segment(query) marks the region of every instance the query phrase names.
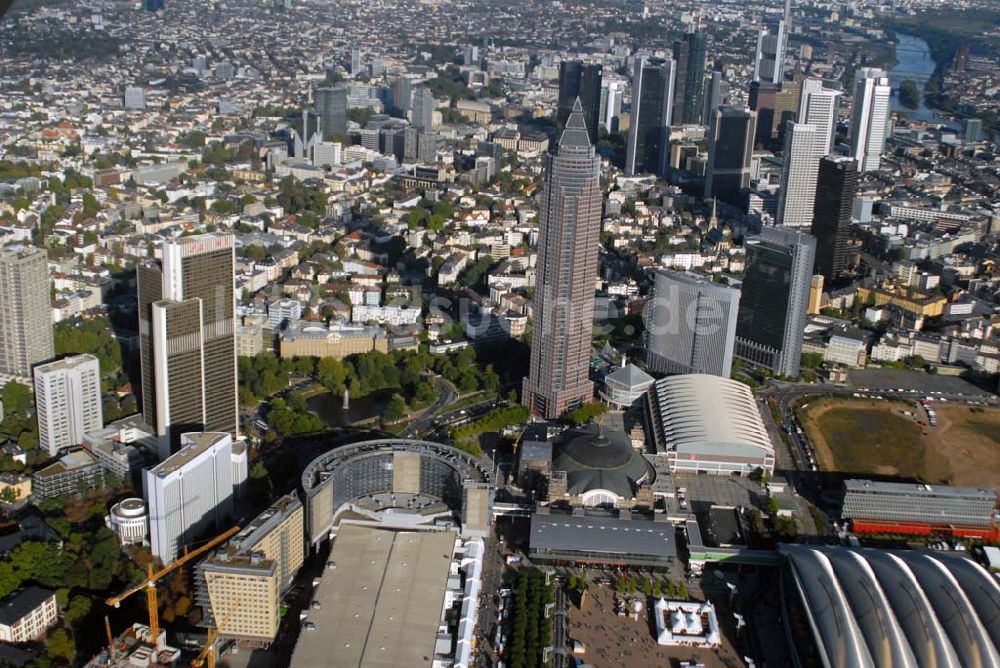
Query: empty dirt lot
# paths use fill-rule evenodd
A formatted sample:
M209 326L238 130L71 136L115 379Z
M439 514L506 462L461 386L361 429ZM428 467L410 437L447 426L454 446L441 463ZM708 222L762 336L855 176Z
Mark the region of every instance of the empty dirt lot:
M812 401L800 417L823 470L863 474L896 475L915 478L931 483L984 487L996 487L1000 478L1000 409L933 402L928 406L937 412L937 427L921 427L916 420L927 420L920 408L906 402L824 398ZM905 416L902 411L915 412L915 416Z

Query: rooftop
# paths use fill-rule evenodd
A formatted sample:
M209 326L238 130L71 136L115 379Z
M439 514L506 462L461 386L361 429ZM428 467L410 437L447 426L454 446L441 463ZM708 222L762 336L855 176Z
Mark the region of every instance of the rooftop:
M303 629L291 657L292 668L309 668L320 665L380 668L394 666L430 666L434 656L436 638L456 536L454 532L400 532L348 524L340 527L329 560L337 566L325 570L313 598L322 607L310 609L306 621L315 625L315 630Z
M12 625L34 610L50 597L54 596L55 592L35 586L31 586L13 593L0 602L0 624L7 625Z
M677 557L675 527L669 523L660 523L647 520L625 519L614 517L603 517L551 514L534 514L531 519L530 543L532 550L547 550L563 552L581 551L613 555L641 555L662 558Z
M183 433L181 437L182 448L151 470L153 474L162 477L179 470L207 451L212 447L226 439L231 439L231 434L219 432L208 432L198 433Z

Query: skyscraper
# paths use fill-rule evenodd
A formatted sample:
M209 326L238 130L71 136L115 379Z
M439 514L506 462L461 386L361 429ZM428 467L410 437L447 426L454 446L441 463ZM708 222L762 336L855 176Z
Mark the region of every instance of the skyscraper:
M608 133L614 133L618 131L619 119L620 116L625 86L624 82L619 80L612 80L610 81L602 81L599 115L600 119L600 123Z
M858 186L857 162L853 158L829 155L821 159L819 170L811 231L816 240L815 273L823 276L827 284L842 276L847 266L847 248L853 205Z
M805 232L777 227L764 227L760 235L746 241L747 259L737 321L735 355L739 359L767 368L780 375L794 378L799 375L802 344L815 254L815 239Z
M783 19L773 28L764 28L759 32L758 37L754 67L753 81L777 84L783 80L784 68L784 62L788 40L788 33L791 27L790 22L790 2L786 0Z
M413 90L412 101L412 123L413 127L426 132L431 130L433 126L433 114L436 106L435 99L429 88L425 86L418 86Z
M850 134L851 154L858 164L859 171L864 172L878 170L888 131L891 101L891 89L888 76L882 69L865 67L855 73Z
M669 157L669 129L672 121L675 75L675 65L673 60L635 58L632 104L625 172L629 175L646 172L661 175L665 173Z
M337 137L346 136L348 115L348 89L345 84L340 83L330 87L319 88L314 91L314 101L317 112L321 119L321 127L324 140L329 141Z
M685 34L682 40L675 41L673 47L673 57L677 67L677 74L673 101L673 122L677 124L700 124L703 106L707 49L707 38L704 32L690 32Z
M589 139L582 104L577 100L567 121L556 151L546 158L546 182L541 202L537 284L535 290L535 315L529 377L524 380L522 402L536 415L550 419L590 400L593 395L592 384L588 377L594 312L594 282L597 272L602 200L600 180L600 159Z
M769 150L780 150L783 145L785 128L788 121L796 122L802 83L785 81L779 84L752 82L749 91L749 108L757 112L757 124L755 145L760 145Z
M234 251L232 235L215 233L180 238L163 242L162 263L141 265L138 270L138 285L143 414L146 421L165 442L174 445L182 432L204 430L237 433L238 419L235 332Z
M797 122L786 125L781 184L777 222L781 225L792 227L811 227L820 158L832 151L835 134L835 125L838 91L826 89L821 80L809 79L803 82Z
M702 114L702 124L707 126L711 124L715 110L724 103L728 93L728 84L722 80L722 71L714 70L709 77L705 95L704 108Z
M705 199L715 198L736 206L742 206L742 192L749 187L751 159L753 151L756 121L756 112L733 107L720 107L713 113L709 136L709 153L705 184Z
M34 367L33 373L40 448L44 449L52 456L56 456L61 449L82 444L84 435L100 430L103 426L100 367L97 357L87 354L81 354Z
M149 508L149 526L152 554L166 563L175 559L184 547L221 529L227 517L233 518L233 495L246 479L247 455L245 446L240 443L234 445L232 435L228 433L184 433L180 438L181 449L153 468L145 470L144 491Z
M54 353L51 301L46 250L16 243L0 250L0 374L30 379L34 365L52 358Z
M653 297L646 315L646 363L651 371L674 374L700 373L713 374L728 378L731 373L740 293L738 289L716 284L702 276L666 270L660 270L655 275Z
M564 127L577 99L580 99L591 143L596 145L598 128L601 121L600 112L600 102L602 86L602 68L600 64L595 64L564 60L560 62L559 79L559 89L557 118L560 128Z
M352 77L356 77L360 75L363 67L363 56L362 49L358 46L353 46L351 52L351 62L350 73Z

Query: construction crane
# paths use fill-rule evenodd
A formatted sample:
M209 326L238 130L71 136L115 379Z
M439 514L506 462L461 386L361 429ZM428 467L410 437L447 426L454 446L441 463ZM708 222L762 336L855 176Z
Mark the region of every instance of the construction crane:
M165 576L177 570L187 563L229 539L241 530L239 526L234 526L196 549L186 553L174 561L155 572L152 563L148 564L146 580L132 587L118 596L107 599L107 605L118 608L123 601L141 590L146 589L149 624L152 642L156 643L160 630L156 583Z
M215 645L220 635L219 628L225 624L231 616L236 614L243 605L244 601L242 598L234 608L227 613L227 617L221 620L216 620L216 623L209 629L205 644L195 659L191 663L192 668L202 668L207 663L207 668L216 668L217 654L215 649Z

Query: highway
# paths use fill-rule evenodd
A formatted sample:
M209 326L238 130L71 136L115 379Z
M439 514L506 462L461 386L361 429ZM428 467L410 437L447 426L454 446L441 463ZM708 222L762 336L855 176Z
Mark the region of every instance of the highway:
M413 438L420 435L431 427L439 412L456 401L458 397L458 392L454 385L446 379L440 376L434 376L431 380L438 392L438 396L435 400L417 419L413 421L401 432L400 436L406 438Z

